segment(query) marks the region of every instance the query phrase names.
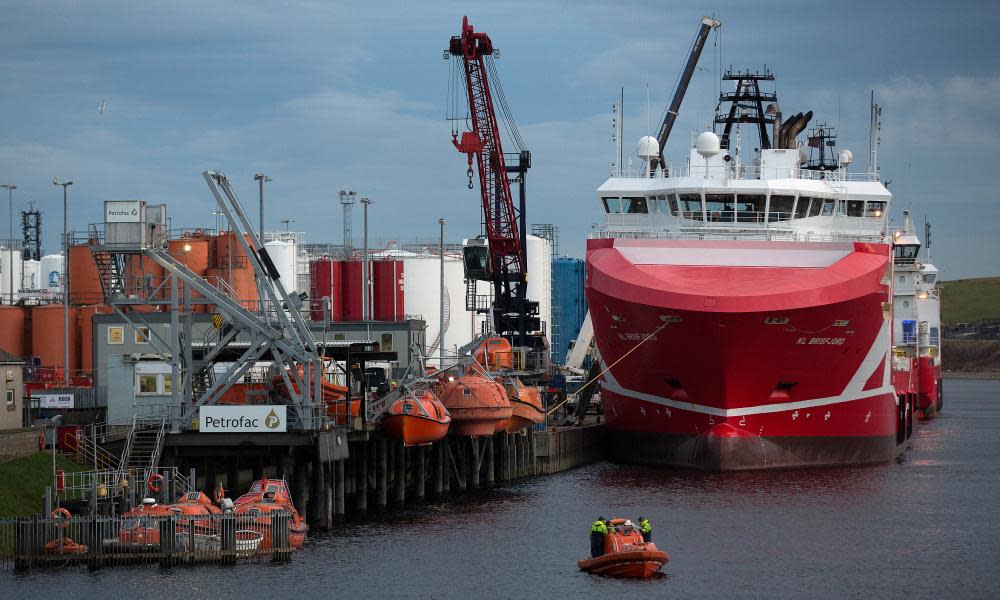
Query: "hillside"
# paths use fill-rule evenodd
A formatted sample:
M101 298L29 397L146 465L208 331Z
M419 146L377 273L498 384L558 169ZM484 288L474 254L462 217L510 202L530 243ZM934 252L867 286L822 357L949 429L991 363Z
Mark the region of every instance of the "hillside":
M942 371L949 371L975 373L1000 372L1000 340L950 339L944 339L942 346Z
M0 492L0 518L7 518L19 516L28 516L39 513L42 507L42 498L45 487L52 484L52 455L47 452L41 452L0 465L0 478L4 483L4 491ZM85 470L85 468L63 455L56 455L56 467L68 472Z
M941 282L941 318L944 323L951 324L962 322L976 323L988 319L1000 319L1000 277L956 280Z

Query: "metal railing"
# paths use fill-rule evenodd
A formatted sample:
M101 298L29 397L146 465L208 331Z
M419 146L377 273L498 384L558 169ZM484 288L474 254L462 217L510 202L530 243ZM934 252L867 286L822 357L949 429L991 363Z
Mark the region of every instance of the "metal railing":
M289 561L296 546L303 544L304 533L295 529L293 518L289 510L276 510L262 515L238 515L230 514L187 515L181 514L159 515L141 514L110 517L91 515L66 516L65 512L50 516L0 520L0 571L22 571L87 564L91 569L127 566L169 566L204 563L256 563Z
M842 172L838 170L823 171L800 168L777 167L750 165L742 165L708 166L695 164L673 167L668 163L666 173L658 169L651 178L645 164L639 163L627 165L621 168L613 167L611 171L611 177L659 179L682 178L737 179L781 178L815 180L868 181L879 181L879 174L867 172Z
M616 229L612 227L602 227L588 234L588 238L595 239L615 238L620 239L654 239L677 240L751 240L774 241L825 242L859 241L875 243L885 240L882 234L837 233L831 234L802 233L791 230L765 230L733 227L724 229L704 228L694 228L678 231L664 231Z

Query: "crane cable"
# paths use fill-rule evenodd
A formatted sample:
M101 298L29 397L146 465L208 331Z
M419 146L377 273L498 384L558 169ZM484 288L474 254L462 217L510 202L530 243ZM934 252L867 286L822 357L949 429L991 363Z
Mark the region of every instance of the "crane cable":
M620 357L615 362L608 366L597 375L577 390L574 394L570 395L546 413L546 416L550 416L561 406L573 398L577 398L582 391L593 383L598 380L613 367L623 360L639 347L654 336L672 321L666 321L658 327L632 348Z

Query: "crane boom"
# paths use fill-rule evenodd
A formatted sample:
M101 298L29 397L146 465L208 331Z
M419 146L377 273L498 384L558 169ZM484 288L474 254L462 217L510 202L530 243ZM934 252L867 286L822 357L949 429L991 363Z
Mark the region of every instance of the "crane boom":
M710 31L721 26L721 22L709 17L702 17L700 27L676 90L667 111L657 137L657 141L659 145L659 155L658 160L660 167L664 167L663 151L679 111L683 99L708 37ZM651 163L650 168L651 174L655 169L656 165Z
M463 17L462 34L451 38L448 51L462 59L472 127L471 131L463 132L461 140L453 133L453 143L458 150L468 156L470 175L474 155L477 164L487 238L489 243L490 270L494 273L502 273L522 279L526 269L525 258L521 250L520 238L511 191L484 58L494 53L492 42L487 34L474 31L467 17Z

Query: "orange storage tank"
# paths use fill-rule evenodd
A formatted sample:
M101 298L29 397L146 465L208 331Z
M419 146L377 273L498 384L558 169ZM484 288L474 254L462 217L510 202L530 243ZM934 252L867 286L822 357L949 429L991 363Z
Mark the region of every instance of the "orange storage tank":
M165 275L164 268L148 257L132 256L128 275L126 281L129 295L133 295L142 298L160 299L167 295L160 288ZM99 302L102 298L98 298L95 302Z
M238 300L247 308L253 310L258 307L259 301L254 273L242 244L237 240L235 232L222 232L215 238L216 264L210 266L208 275L219 277L226 281L235 292ZM246 242L252 246L250 238L246 236Z
M168 253L179 262L183 264L197 276L206 277L210 263L210 255L215 254L214 241L207 237L196 236L173 239L168 241ZM196 312L203 312L207 310L207 305L195 305L191 308ZM183 298L183 282L179 282L179 293ZM192 298L201 298L201 294L192 291Z
M62 303L34 306L31 311L32 327L32 355L39 357L41 366L63 366L64 351L63 338L64 334L63 309ZM77 308L70 306L68 310L69 324L68 330L69 370L74 371L79 370L79 359L77 339Z
M93 370L93 335L94 327L93 320L95 315L100 314L109 314L113 310L108 306L104 305L83 306L77 309L77 324L79 333L80 349L80 369L89 375Z
M4 305L0 307L0 349L5 351L17 357L22 357L27 354L25 346L25 311L24 307Z
M405 313L404 307L403 278L403 262L396 260L382 260L372 262L373 280L373 309L374 319L378 321L398 321L403 320Z
M104 300L97 267L88 245L81 244L69 247L69 296L70 304L97 304Z

